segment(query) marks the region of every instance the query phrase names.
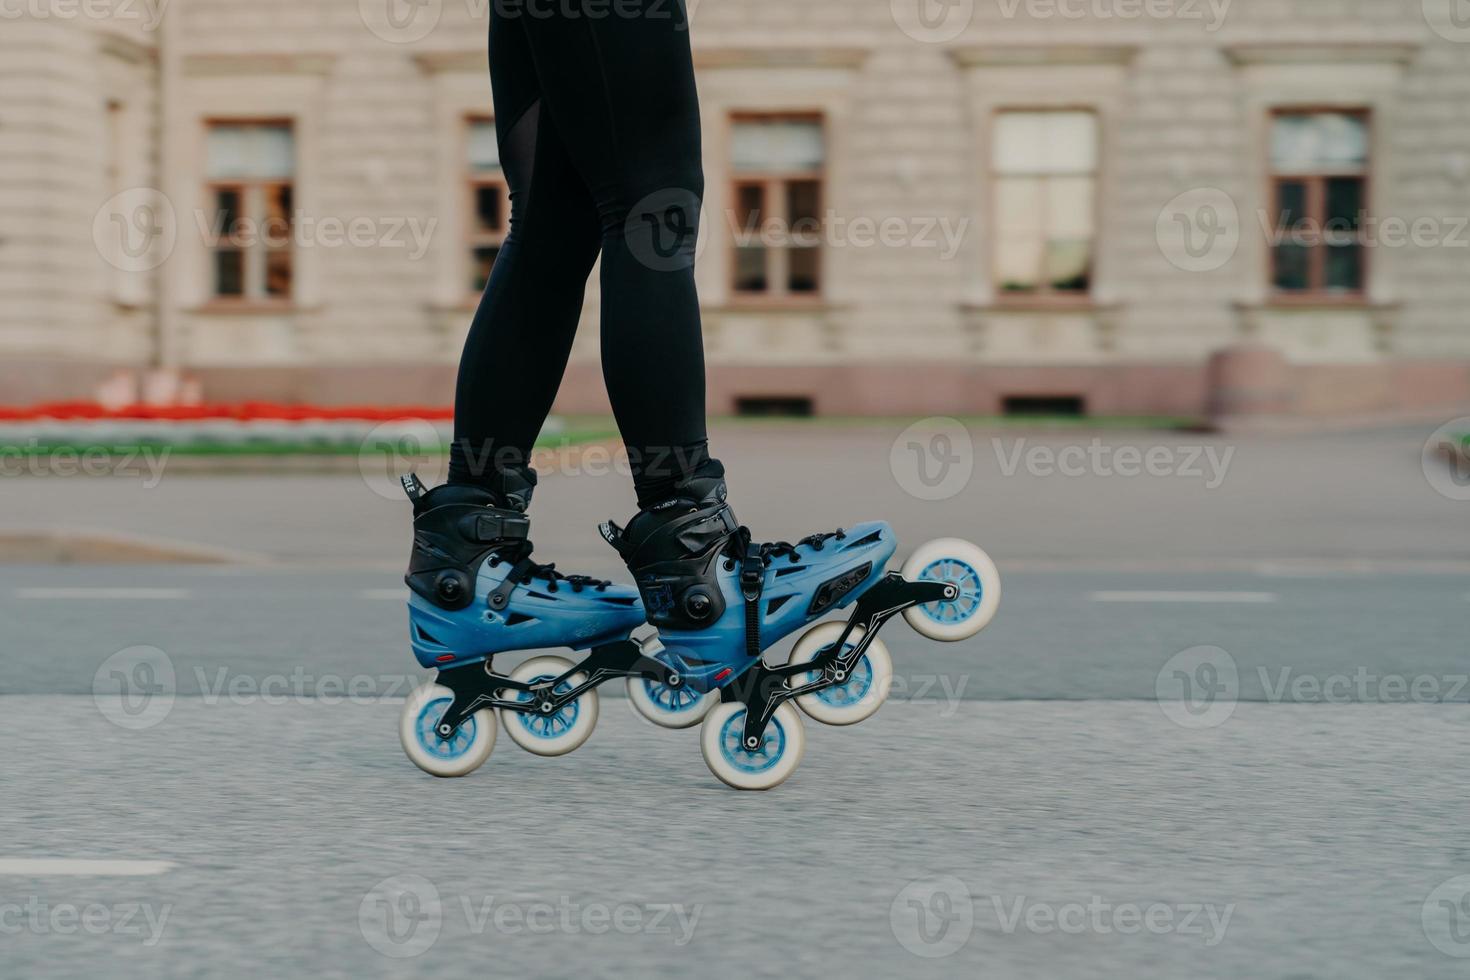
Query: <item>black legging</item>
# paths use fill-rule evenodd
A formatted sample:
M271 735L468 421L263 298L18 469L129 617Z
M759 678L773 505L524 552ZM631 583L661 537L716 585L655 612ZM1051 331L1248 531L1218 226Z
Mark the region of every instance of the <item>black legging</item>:
M511 192L511 225L470 330L459 371L450 480L495 485L497 471L523 465L550 410L566 368L590 270L601 252L601 350L606 389L634 470L641 505L663 499L677 480L702 462L706 437L705 384L700 316L693 271L699 200L703 193L699 113L684 0L495 0L491 11L490 64L501 165Z

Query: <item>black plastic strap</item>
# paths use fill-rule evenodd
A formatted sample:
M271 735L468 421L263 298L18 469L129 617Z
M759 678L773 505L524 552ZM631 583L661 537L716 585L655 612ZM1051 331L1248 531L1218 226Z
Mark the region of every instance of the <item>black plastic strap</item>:
M749 541L740 566L740 585L745 604L745 636L747 657L758 658L761 653L760 628L760 599L763 591L765 572L765 562L760 552L760 545Z
M503 610L507 607L515 587L524 580L533 563L528 556L516 562L508 572L504 580L489 593L487 601L490 608L497 611Z
M411 501L417 502L427 491L417 475L413 473L401 476L401 483L406 494Z
M493 543L509 539L520 540L526 539L529 535L530 523L527 517L518 514L489 512L476 514L470 528L472 539L484 543Z

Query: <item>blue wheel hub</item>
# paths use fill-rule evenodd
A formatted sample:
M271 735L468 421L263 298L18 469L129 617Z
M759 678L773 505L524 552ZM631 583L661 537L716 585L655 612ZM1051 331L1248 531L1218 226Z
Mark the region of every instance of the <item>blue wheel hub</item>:
M980 609L983 598L983 585L978 571L965 561L957 558L940 558L927 565L918 577L920 581L933 581L953 585L958 588L959 594L955 599L928 603L919 607L933 621L943 624L952 624L967 621Z
M726 762L739 771L747 773L761 773L775 766L781 759L786 747L786 734L778 719L772 718L765 730L761 747L753 751L746 750L743 746L746 711L739 711L727 719L720 733L721 752Z
M865 655L855 664L844 682L815 692L818 699L832 707L847 707L857 703L867 696L873 685L873 668ZM850 651L853 645L849 644L843 652Z
M562 707L559 711L549 715L536 711L515 712L516 718L525 730L539 738L552 739L563 736L574 727L581 710L580 698ZM515 700L522 702L529 702L535 699L531 691L517 691ZM570 681L564 681L554 688L554 693L563 694L573 689ZM528 682L534 684L553 679L554 675L542 675Z
M474 743L477 731L477 722L473 715L467 718L450 738L444 739L437 734L437 724L451 706L453 699L448 697L432 699L422 707L415 722L415 732L420 746L427 754L442 760L454 760L466 754Z
M670 713L682 713L695 707L700 701L702 696L687 684L676 688L668 686L660 681L644 678L642 682L649 699L661 709Z

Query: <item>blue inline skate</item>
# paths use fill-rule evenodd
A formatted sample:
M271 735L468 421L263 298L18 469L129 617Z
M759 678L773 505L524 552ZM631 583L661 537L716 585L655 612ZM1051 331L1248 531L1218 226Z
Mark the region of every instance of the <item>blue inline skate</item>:
M664 648L649 653L677 676L673 687L646 672L627 680L633 706L653 723L676 728L702 724L701 746L706 762L719 779L737 789L768 789L785 780L798 765L805 747L802 721L791 701L813 720L845 726L869 718L886 699L893 677L892 659L876 632L900 612L921 635L951 642L975 635L994 618L1000 599L1000 580L992 560L976 545L951 537L920 547L898 573L884 570L898 543L887 523L872 522L787 543L755 543L728 506L722 468L713 461L683 484L676 498L638 514L625 529L608 522L601 533L621 554L638 584L648 621L657 628ZM828 614L853 607L846 621L824 622L803 634L783 664L768 663L762 655L780 639Z
M408 575L411 642L420 665L439 670L436 680L409 696L400 724L401 741L409 758L424 771L440 777L465 776L484 763L494 749L498 717L515 743L540 756L562 755L579 747L590 736L598 717L597 685L615 678L638 678L667 691L680 691L683 679L668 665L648 657L630 634L646 620L637 590L584 576L567 575L532 560L527 510L536 477L529 469L502 474L500 491L448 484L427 492L416 476L404 477L403 487L414 504L414 545ZM536 656L505 676L494 671L493 658L497 653L560 647L588 651L578 664L558 656Z

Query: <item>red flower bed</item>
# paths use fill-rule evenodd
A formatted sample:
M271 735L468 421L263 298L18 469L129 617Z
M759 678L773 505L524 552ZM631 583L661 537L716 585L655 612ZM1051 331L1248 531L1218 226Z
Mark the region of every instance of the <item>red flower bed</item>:
M98 420L206 421L211 420L261 421L314 421L329 420L382 422L400 419L453 420L453 409L449 407L403 406L334 406L290 405L262 402L166 407L139 404L111 411L96 402L79 402L48 403L23 407L0 407L0 422L52 420L79 421Z

